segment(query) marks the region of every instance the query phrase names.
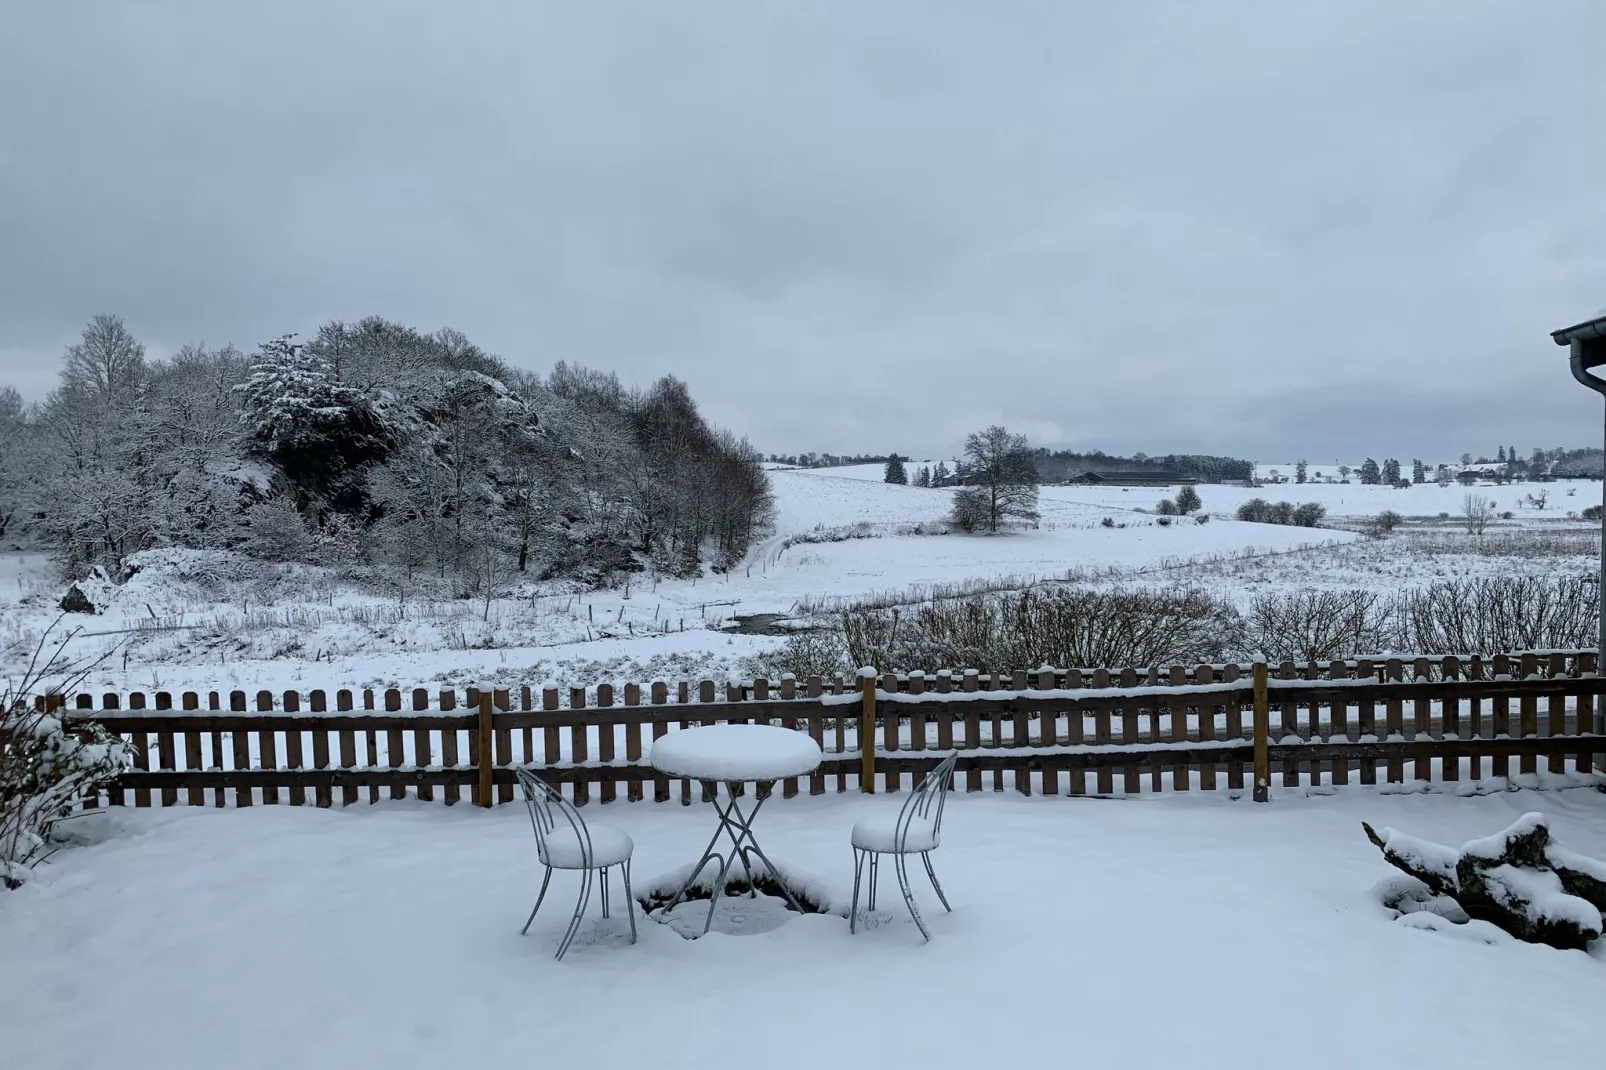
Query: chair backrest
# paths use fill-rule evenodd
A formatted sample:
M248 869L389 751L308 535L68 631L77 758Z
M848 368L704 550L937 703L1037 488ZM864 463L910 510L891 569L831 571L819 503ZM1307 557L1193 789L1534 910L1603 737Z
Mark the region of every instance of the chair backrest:
M553 836L566 837L572 833L580 846L583 861L588 869L594 856L591 839L584 820L572 804L556 789L543 780L527 767L515 767L515 773L524 795L530 815L540 855L544 858L551 858L548 845ZM565 823L561 826L557 823L560 818Z
M901 850L906 841L909 828L916 821L931 824L933 838L939 836L945 799L953 780L958 754L953 753L928 772L919 785L903 804L895 829L895 841Z

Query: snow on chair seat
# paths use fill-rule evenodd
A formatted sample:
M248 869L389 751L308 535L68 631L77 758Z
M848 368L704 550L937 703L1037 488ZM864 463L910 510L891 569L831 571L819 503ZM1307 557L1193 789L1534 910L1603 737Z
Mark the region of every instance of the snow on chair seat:
M618 865L622 874L632 944L637 940L634 900L629 879L634 842L624 832L603 824L589 827L573 805L529 768L521 767L514 769L525 798L537 843L537 857L546 869L537 900L520 934L526 935L543 902L554 870L578 871L582 875L580 893L567 928L559 943L556 958L561 960L578 933L590 897L594 873L600 873L602 917L609 917L610 903L608 881L608 870Z
M869 866L869 889L867 910L874 911L880 855L892 854L901 893L912 917L924 938L929 941L930 935L914 899L908 876L906 858L913 853L920 856L932 885L946 911L952 912L932 866L929 853L939 845L944 802L953 779L958 755L952 754L931 769L894 817L884 813L861 819L853 828L851 840L855 858L853 901L850 910L850 934L857 929L859 891L866 862Z
M897 853L900 849L897 842L898 824L896 815L888 814L860 819L853 827L851 839L854 849L879 853ZM935 820L918 818L909 822L905 830L905 839L901 850L910 853L922 853L936 848L941 840Z
M586 845L579 837L561 829L550 831L544 842L538 844L538 858L553 869L573 870L609 867L625 862L633 855L633 841L626 833L611 826L599 824L587 824L590 854L588 858Z

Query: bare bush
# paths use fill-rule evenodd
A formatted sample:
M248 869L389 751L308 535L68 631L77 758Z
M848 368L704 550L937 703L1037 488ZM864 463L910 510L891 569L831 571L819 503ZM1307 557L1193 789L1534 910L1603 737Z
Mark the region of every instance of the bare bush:
M1278 661L1328 660L1387 649L1395 636L1388 607L1377 592L1360 590L1307 590L1284 594L1265 594L1254 599L1245 615L1245 638L1247 653Z
M762 652L751 659L745 668L755 678L761 677L774 681L789 673L800 679L813 675L828 678L847 671L846 648L841 629L834 625L793 632L779 648Z
M1480 495L1465 495L1460 519L1465 529L1469 534L1482 535L1496 515L1495 504L1489 499Z
M904 613L866 608L844 613L843 628L849 659L853 664L885 666L900 669L974 668L989 672L1041 665L1094 667L1219 660L1238 644L1238 615L1229 602L1195 588L1175 587L1159 589L1111 589L1068 588L931 603Z
M1527 650L1593 647L1598 640L1599 580L1591 576L1498 576L1440 582L1399 594L1397 604L1403 646L1422 654L1489 654Z

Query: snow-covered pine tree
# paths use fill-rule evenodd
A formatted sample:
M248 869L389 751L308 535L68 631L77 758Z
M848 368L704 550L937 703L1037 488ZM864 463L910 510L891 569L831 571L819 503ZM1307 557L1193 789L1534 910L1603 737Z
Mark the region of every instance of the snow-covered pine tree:
M884 473L884 483L905 485L908 481L904 460L898 454L892 454L885 464Z

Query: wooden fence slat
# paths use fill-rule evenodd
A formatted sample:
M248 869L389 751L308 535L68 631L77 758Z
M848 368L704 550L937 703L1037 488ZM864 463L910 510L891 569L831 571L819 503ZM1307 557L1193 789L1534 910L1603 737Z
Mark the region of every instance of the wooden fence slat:
M211 767L220 771L224 769L224 756L221 732L214 730L209 733L211 762ZM221 697L218 691L210 691L208 695L208 710L213 711L221 711ZM225 788L219 787L214 790L214 807L223 808L226 804Z
M544 763L548 768L558 765L561 761L561 736L558 722L561 696L557 686L545 686L542 691L542 710L551 716L550 720L543 725L543 745Z
M413 731L414 747L413 765L415 769L423 770L432 767L432 733L430 729L418 728ZM417 712L429 711L429 692L423 688L413 688L411 695L412 709ZM433 784L419 783L415 789L417 798L424 801L432 801L434 796Z
M356 748L354 731L347 729L342 729L337 733L339 750L339 763L341 768L351 769L356 767ZM342 689L337 692L337 711L342 712L351 712L354 707L353 693L348 689ZM342 786L342 806L354 805L358 800L358 787L354 784L349 783Z
M1599 729L1606 730L1606 725L1600 724L1596 710L1600 700L1580 687L1575 699L1575 711L1576 727L1578 735L1587 735ZM1593 773L1598 753L1586 746L1575 755L1575 770L1579 773ZM1597 654L1585 651L1577 658L1577 672L1580 678L1594 675L1597 670Z
M824 743L825 719L822 714L816 713L808 716L808 730L811 737L824 753ZM805 695L812 700L823 694L823 679L818 675L809 675L805 681ZM826 775L818 769L810 775L809 790L811 795L825 794L826 789Z
M400 769L404 766L405 750L404 731L399 724L395 727L386 728L386 764L393 769ZM387 712L398 713L402 710L402 696L399 688L387 688L384 693L384 707ZM407 793L405 785L393 784L390 793L391 800L404 799Z
M1362 741L1377 738L1376 711L1376 701L1362 691L1357 696L1356 740ZM1377 781L1377 766L1375 760L1363 759L1359 764L1359 782L1364 785L1375 785ZM1357 679L1375 679L1375 667L1370 659L1361 659L1356 664L1354 672Z
M887 703L884 710L878 708L882 738L881 750L895 758L900 747L900 727L899 704ZM891 793L901 790L900 775L889 765L883 775L884 792ZM879 685L884 691L895 692L899 689L898 675L888 672L881 677ZM873 728L870 737L874 742Z
M1347 696L1337 696L1331 705L1328 732L1324 738L1341 742L1349 742ZM1332 763L1330 770L1331 783L1336 786L1349 784L1349 760L1339 760ZM1329 664L1328 676L1330 680L1344 680L1349 678L1350 670L1347 661L1336 659ZM1312 770L1312 784L1316 782L1314 764Z
M680 801L683 806L689 806L692 802L692 782L686 778L680 778ZM677 699L679 704L684 705L690 701L690 681L683 680L678 682L677 691ZM691 725L687 719L681 719L678 723L680 729L685 730Z
M1299 721L1296 702L1286 697L1279 708L1279 728L1274 737L1274 741L1286 740L1299 735ZM1297 762L1285 761L1282 770L1283 787L1297 787L1299 783L1299 774ZM1293 661L1284 661L1278 666L1275 676L1280 679L1289 680L1298 678L1298 669Z
M965 717L965 747L975 750L981 746L980 716L974 705L967 705ZM980 683L978 670L965 669L963 679L962 690L967 693L973 693L978 691ZM982 786L981 771L970 767L966 772L965 786L967 791L980 791Z
M498 768L509 768L514 765L512 729L498 726L495 730L495 763ZM512 695L508 689L494 689L492 693L493 699L493 710L504 714L511 711ZM498 780L496 784L496 794L498 803L509 803L513 801L515 784L507 780ZM639 760L639 724L635 728L637 736L637 756ZM639 793L639 782L636 789Z
M1136 695L1124 699L1121 706L1122 726L1122 740L1124 744L1134 745L1139 741L1141 706ZM1134 761L1123 766L1123 791L1126 795L1135 796L1141 793L1141 766ZM1120 686L1124 689L1135 689L1137 682L1137 674L1131 666L1123 668L1120 678Z
M202 753L201 734L197 731L185 731L183 735L185 751L185 769L190 770L200 770L204 768ZM193 787L187 789L186 804L192 806L205 806L205 788ZM199 710L200 697L195 691L183 692L181 701L182 707L187 712Z
M616 736L616 727L601 723L597 727L598 737L598 760L607 763L615 760ZM599 792L599 801L604 804L616 801L617 795L617 781L604 773L600 779ZM597 686L597 707L604 709L612 707L614 697L612 684L602 683Z
M643 757L641 724L633 723L625 726L625 752L627 761L639 763ZM641 689L637 683L627 683L624 688L624 704L628 707L635 707L641 705ZM637 780L626 781L627 801L640 801L643 797L642 781Z
M1184 696L1172 696L1167 701L1170 717L1170 741L1184 743L1188 741L1188 698ZM1172 773L1172 790L1177 791L1186 791L1191 789L1191 757L1184 751L1180 751L1171 763ZM1169 671L1169 682L1171 686L1187 686L1186 669L1180 665L1171 665Z
M1464 738L1473 739L1482 737L1484 729L1482 714L1483 700L1474 692L1467 697L1466 720ZM1479 655L1474 654L1469 659L1465 670L1467 679L1472 682L1481 681L1485 678L1483 660ZM1475 782L1482 779L1482 756L1469 752L1467 759L1469 766L1469 779Z
M290 770L300 770L304 768L303 751L303 732L288 729L285 733L285 767ZM300 711L300 697L297 691L288 690L282 695L283 708L286 713L295 713ZM289 804L296 806L306 805L306 787L300 784L294 784L288 788Z
M1038 713L1038 735L1036 747L1049 747L1058 743L1058 723L1062 713L1059 709L1046 705L1040 707ZM1055 795L1059 793L1059 771L1045 765L1040 772L1041 792L1045 795ZM1038 690L1047 691L1056 688L1056 673L1050 669L1041 669L1036 675L1034 685ZM1072 715L1079 717L1079 713Z
M277 743L277 733L270 729L264 728L256 732L258 747L258 767L264 770L278 770ZM261 690L255 696L256 710L260 713L273 713L275 706L275 700L272 691ZM262 801L264 805L275 805L279 803L279 789L275 786L263 786L262 791Z
M1404 739L1403 707L1401 698L1390 697L1385 704L1385 737L1390 740ZM1387 783L1404 783L1404 764L1398 757L1391 757L1387 760L1386 773ZM1397 658L1390 658L1385 661L1385 674L1388 681L1399 681L1403 679L1403 661Z
M1494 737L1511 736L1510 711L1510 699L1503 695L1495 698L1492 703L1491 733ZM1504 777L1509 779L1513 773L1510 753L1492 758L1490 772L1492 777ZM1491 659L1491 668L1496 679L1509 675L1512 671L1509 656L1500 653Z
M1216 737L1215 724L1216 716L1214 698L1207 695L1201 697L1198 709L1198 738L1201 743L1213 741ZM1201 790L1216 790L1216 770L1214 762L1200 762L1199 773ZM1209 664L1201 664L1196 667L1194 674L1194 684L1199 685L1207 685L1214 682L1214 670Z
M149 770L149 736L145 730L131 732L129 738L133 768L140 770ZM151 806L151 794L148 788L134 790L134 804L136 808ZM140 692L133 692L127 697L130 710L138 710L146 708L145 695Z
M533 725L526 725L522 730L522 748L519 761L521 765L531 765L536 762L533 729ZM528 713L534 710L532 689L530 685L522 685L520 691L520 708L522 712Z
M1520 718L1517 734L1522 738L1530 738L1538 735L1538 701L1536 696L1526 695L1519 700ZM1523 680L1538 675L1540 668L1537 655L1530 653L1521 656L1518 673ZM1538 756L1531 752L1523 752L1519 759L1519 771L1524 774L1535 774L1538 769Z
M654 786L654 799L658 802L667 802L670 797L669 779L661 775L655 775L653 780ZM666 704L668 700L668 689L665 681L656 681L651 684L650 699L654 706ZM655 721L652 726L652 737L654 742L668 733L669 726L667 722ZM555 709L556 692L553 693ZM555 740L556 734L554 729L553 736Z
M1236 699L1230 699L1227 703L1225 712L1224 739L1237 741L1243 737L1242 702ZM1226 762L1227 776L1228 791L1242 791L1244 787L1243 764L1242 759L1234 758ZM1241 669L1236 663L1224 665L1222 672L1222 682L1231 683L1239 680Z
M175 737L171 730L156 732L158 760L159 769L170 771L176 770ZM155 703L157 711L172 711L172 697L170 692L163 691L156 693ZM160 795L161 805L165 807L178 805L177 789L163 788Z
M573 723L570 727L571 761L578 765L589 760L589 737L588 728L583 717L576 715ZM572 783L573 803L577 806L589 803L590 794L589 785L586 779L577 779ZM587 703L587 690L583 687L570 687L569 710L585 710Z
M1414 700L1412 739L1431 739L1431 701L1423 696ZM1415 779L1419 781L1432 781L1432 747L1424 747L1416 752L1419 756L1413 762ZM1431 664L1427 658L1413 659L1413 679L1425 681L1431 680Z
M459 731L455 729L443 729L440 736L441 742L441 763L444 769L451 770L457 769L459 765ZM461 786L455 778L446 783L442 790L443 800L447 806L455 805L461 801ZM457 697L454 689L444 689L439 692L438 708L443 712L451 711L457 709Z
M366 765L370 768L379 768L381 763L379 758L377 728L369 728L365 731L366 757ZM373 689L364 689L362 693L363 709L370 712L376 710L376 698ZM370 804L377 804L382 796L379 783L370 783L368 790Z
M1085 742L1085 713L1078 707L1066 711L1066 743L1072 746L1082 746ZM1066 771L1068 776L1067 795L1080 796L1086 794L1086 770L1073 768ZM1080 669L1068 668L1065 673L1064 686L1066 690L1080 690L1083 685L1083 675ZM1044 775L1045 790L1055 785L1059 774L1054 770L1045 768ZM1045 673L1039 684L1046 684L1045 690L1054 686L1054 673Z
M1460 781L1461 750L1458 745L1461 733L1460 714L1460 700L1458 692L1446 696L1441 702L1441 738L1439 747L1441 779L1446 782ZM1460 678L1460 660L1453 656L1446 656L1441 660L1440 673L1442 681L1455 682Z
M231 767L236 770L250 770L252 766L250 755L250 731L237 729L231 733L232 754L231 759ZM249 786L242 786L235 789L235 804L237 808L251 806L254 800L254 789ZM244 712L247 708L247 694L241 690L233 690L229 697L231 712Z

